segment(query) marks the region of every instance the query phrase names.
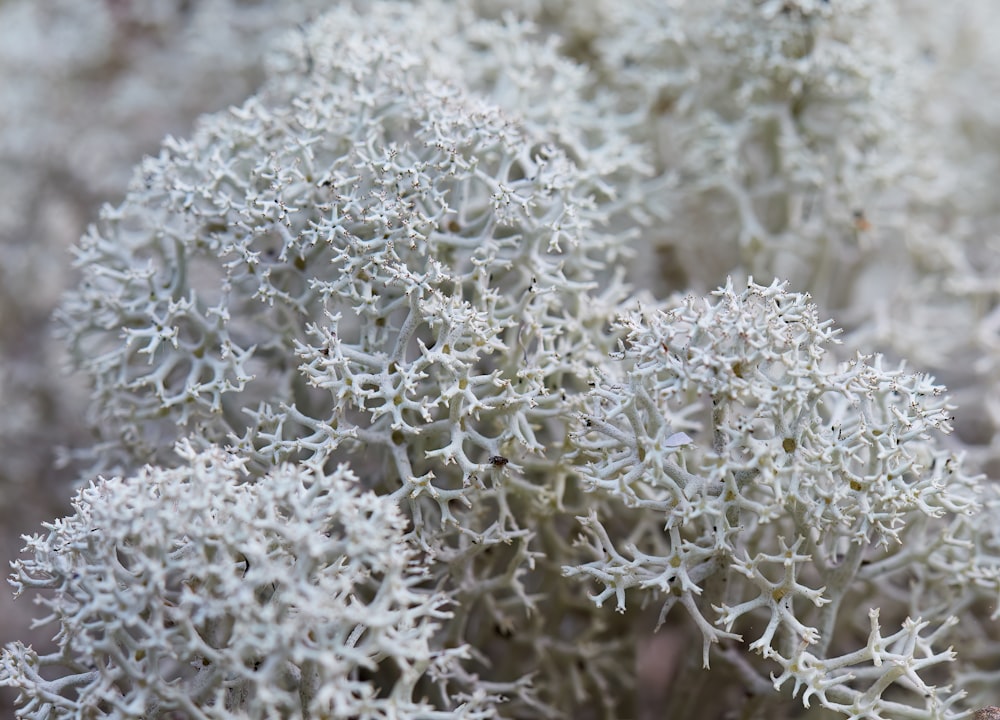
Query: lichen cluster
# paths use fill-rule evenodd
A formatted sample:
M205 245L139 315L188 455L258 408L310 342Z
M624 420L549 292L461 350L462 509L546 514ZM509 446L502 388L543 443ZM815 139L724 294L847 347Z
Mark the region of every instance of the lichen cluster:
M846 718L959 720L996 700L1000 558L997 485L996 350L992 206L947 160L968 156L975 140L926 143L930 128L990 134L986 116L926 111L958 53L941 9L867 0L615 1L504 0L253 3L106 3L50 62L51 95L87 67L121 85L154 88L177 56L216 73L191 78L190 106L212 111L138 163L121 200L104 206L72 251L78 278L55 312L59 337L91 391L84 424L95 436L64 456L83 479L68 515L31 538L11 577L18 594L38 590L57 647L50 653L12 642L0 657L0 684L19 690L21 718L626 718L649 712L641 698L660 688L666 717L790 717L812 705ZM42 140L0 129L0 178L32 169L30 195L43 202L73 118L56 113ZM71 27L71 8L7 0L0 9L23 27ZM128 148L140 145L132 104L96 125ZM30 262L59 243L28 213L18 237L45 237ZM60 103L13 93L0 118ZM213 12L226 19L211 50L196 41ZM204 94L220 82L239 103L219 112ZM655 646L673 671L636 677ZM5 284L0 307L27 308ZM0 397L19 401L25 394L0 379ZM46 147L43 164L13 150ZM0 197L0 242L12 213ZM931 373L956 385L961 408ZM95 196L121 191L110 174ZM646 646L661 625L670 641ZM111 38L108 58L92 38Z

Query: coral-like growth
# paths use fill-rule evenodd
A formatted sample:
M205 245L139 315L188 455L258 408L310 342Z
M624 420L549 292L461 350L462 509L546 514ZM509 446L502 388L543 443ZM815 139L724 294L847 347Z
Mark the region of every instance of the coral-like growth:
M77 250L84 281L64 306L63 318L81 365L95 380L93 424L105 435L94 451L102 470L148 461L169 463L176 436L200 443L231 443L258 473L288 460L329 467L348 458L376 491L400 501L413 520L412 538L433 557L432 571L458 604L455 637L480 649L490 677L516 698L525 692L519 679L536 671L540 700L522 696L523 703L582 703L603 694L602 710L614 717L619 699L593 688L630 684L626 633L611 633L595 608L564 585L558 568L574 556L566 529L581 509L567 511L569 467L561 462L571 398L586 388L584 378L614 345L604 329L623 293L619 270L623 241L601 227L612 208L602 174L585 165L593 136L584 129L547 134L538 118L521 121L520 107L499 107L445 73L443 58L392 28L399 6L371 25L347 10L288 42L308 45L274 63L297 62L298 82L284 75L237 109L204 119L191 141L169 140L160 155L144 162L123 205L108 209ZM506 26L480 23L475 28L506 48L520 35ZM502 82L481 69L472 80L492 94ZM547 629L542 603L567 616Z
M6 410L0 417L0 451L6 460L0 471L0 511L16 513L33 486L47 486L67 479L50 471L58 446L85 441L76 419L85 413L86 386L67 377L53 383L65 358L62 347L50 339L49 315L74 277L67 249L76 242L105 200L122 197L136 162L157 148L166 132L188 132L196 116L243 100L264 78L261 49L328 4L325 0L67 0L9 0L0 4L0 113L0 366L0 391Z
M321 460L343 442L361 442L384 449L407 493L430 481L411 462L430 453L458 465L467 481L494 455L539 449L525 412L545 416L551 391L597 356L583 339L604 321L604 304L595 301L596 280L619 251L618 241L599 232L600 211L592 207L597 178L574 164L549 140L522 129L500 110L423 71L420 57L366 34L323 66L324 82L309 82L287 106L254 99L235 111L208 119L191 141L169 141L161 155L145 163L124 206L109 210L77 251L85 280L63 312L83 365L97 379L97 425L116 429L116 442L141 460L162 455L178 426L220 439L235 431L267 463L299 455ZM440 511L447 517L449 497L441 496Z
M14 583L43 587L62 648L53 655L9 645L0 679L21 689L24 717L55 717L80 707L109 716L618 718L640 715L637 692L663 691L666 717L798 717L802 704L851 718L956 720L996 701L1000 580L1000 496L975 474L997 455L988 378L996 375L996 285L991 243L990 161L956 167L984 146L963 134L992 132L988 114L951 110L967 79L948 92L939 110L921 80L940 88L959 54L934 25L948 13L916 0L913 11L871 0L383 0L336 3L325 16L293 28L265 58L229 57L229 36L207 51L264 78L256 94L230 110L204 117L188 140L170 138L137 169L124 201L105 210L75 250L82 281L60 308L60 328L93 388L88 422L97 440L74 457L130 480L99 481L77 496L77 513L31 541ZM115 0L87 19L109 38L107 58L90 36L53 54L61 74L40 96L54 108L73 52L112 87L133 76L120 58L149 58L154 89L170 50L222 6L240 38L264 37L320 2ZM0 177L14 164L46 174L40 139L18 144L0 132ZM658 610L666 629L661 670L632 671ZM978 417L956 421L942 386L898 359L977 395ZM1 382L4 400L25 409L20 377L45 377L42 363ZM225 61L189 85L196 106L204 88L232 73ZM70 7L7 1L23 19ZM956 134L932 153L918 140L930 126ZM98 122L104 136L135 147L114 119ZM25 336L9 315L0 320L0 344ZM36 190L0 204L0 243L6 219ZM14 90L8 113L44 116ZM0 306L35 276L15 270ZM347 574L327 577L327 559ZM384 510L388 531L371 525Z
M322 0L247 3L242 0L49 0L37 2L7 1L0 10L0 71L11 80L0 85L0 225L0 244L5 260L0 269L0 301L4 308L0 332L17 323L29 326L50 311L69 280L69 264L61 259L66 248L77 239L99 203L123 193L134 166L146 152L154 151L165 133L186 131L198 115L243 100L263 79L261 49L326 5Z
M881 359L860 357L839 366L825 356L836 333L804 296L751 283L740 293L729 284L710 301L688 298L672 307L640 311L626 317L620 369L598 372L591 403L576 437L579 453L589 461L582 478L591 489L650 512L657 519L623 543L610 538L596 512L583 519L596 560L567 570L568 575L590 577L603 587L593 599L599 604L612 597L624 609L630 587L663 597L661 621L680 603L704 636L704 665L709 665L712 644L752 640L747 648L780 665L777 688L791 679L806 704L813 698L852 717L904 718L910 703L924 704L933 717L947 717L961 693L926 680L955 657L948 647L958 615L975 597L996 597L997 549L979 551L969 516L985 512L976 482L932 437L950 428L950 410L941 388L926 377L884 367ZM841 613L875 584L888 600L896 582L908 582L915 566L980 576L956 594L944 590L943 576L926 583L928 592L909 607L935 620L906 619L892 636L881 635L879 600L872 597L867 645L848 651L832 643L835 629L853 621Z
M403 542L406 520L391 501L357 489L358 479L343 466L331 475L292 466L279 467L258 482L249 482L242 459L214 448L198 455L188 446L178 448L184 464L171 470L148 467L132 477L101 480L78 492L72 515L50 524L47 535L28 538L28 559L16 562L13 582L18 591L45 590L39 601L51 611L44 621L58 625L58 652L42 656L19 644L6 649L0 661L0 683L17 687L22 693L21 717L260 718L355 717L376 718L485 718L493 715L491 698L450 695L447 684L466 651L434 652L430 642L438 625L448 618L445 596L420 590L425 574L415 549Z

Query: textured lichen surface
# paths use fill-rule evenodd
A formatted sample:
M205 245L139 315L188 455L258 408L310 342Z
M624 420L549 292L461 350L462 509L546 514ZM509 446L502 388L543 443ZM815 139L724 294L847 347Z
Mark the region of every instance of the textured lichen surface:
M23 632L4 652L0 684L21 693L19 717L543 718L728 717L966 718L996 701L1000 575L997 484L996 303L995 116L991 30L1000 20L990 2L810 0L240 2L5 1L0 13L0 159L0 443L4 517L62 517L31 536L12 577L18 594L39 598L50 649ZM74 503L18 511L13 487ZM74 267L57 260L71 241ZM45 470L58 453L62 476Z

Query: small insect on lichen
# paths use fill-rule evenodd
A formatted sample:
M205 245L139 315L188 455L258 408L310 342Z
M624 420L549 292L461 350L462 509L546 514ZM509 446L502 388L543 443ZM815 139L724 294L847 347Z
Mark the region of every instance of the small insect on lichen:
M506 457L499 455L495 455L488 458L488 462L492 465L497 467L501 467L507 465L509 461Z

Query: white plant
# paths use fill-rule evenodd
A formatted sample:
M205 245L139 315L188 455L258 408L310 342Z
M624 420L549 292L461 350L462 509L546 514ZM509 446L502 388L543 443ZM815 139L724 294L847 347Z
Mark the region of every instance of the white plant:
M900 31L901 5L863 0L398 1L344 3L290 31L264 61L264 84L240 105L202 118L187 140L170 137L138 167L123 201L105 208L75 250L81 280L59 308L59 327L93 389L87 421L97 440L79 451L90 486L78 495L75 513L30 543L13 576L19 591L37 585L59 631L55 655L9 645L0 681L21 691L20 717L396 717L623 718L650 711L638 694L664 688L664 717L792 718L809 711L862 720L959 719L996 700L1000 646L1000 497L979 471L992 450L957 421L944 388L923 371L937 367L981 397L994 366L989 247L961 222L949 223L949 173L928 182L947 153L924 155L920 128L961 126L963 114L920 118L922 79L942 80L913 60L935 9L926 6ZM633 668L657 621L669 639L655 645L679 670L638 680ZM115 2L158 24L174 6ZM987 197L959 206L989 228Z
M951 410L941 388L925 376L887 367L880 356L837 364L827 354L836 332L805 296L751 283L741 292L728 285L708 300L693 298L623 316L624 337L618 363L600 369L576 438L584 485L648 515L627 538L612 538L597 511L581 518L594 560L566 571L596 582L598 605L612 598L621 612L633 587L642 599L661 598L661 624L679 604L703 636L703 666L714 657L737 668L752 686L761 685L776 663L775 689L790 683L801 697L855 718L958 717L952 706L964 696L963 689L947 681L938 688L928 677L948 678L937 665L953 662L958 639L971 641L979 631L975 623L955 628L967 606L1000 596L1000 548L981 534L996 521L996 492L982 489L954 454L940 447L935 436L950 430ZM767 662L757 665L737 650L743 643ZM674 702L680 702L688 686L681 681Z
M84 441L77 419L85 410L86 387L68 378L52 383L65 359L61 347L50 339L48 318L66 287L75 281L67 249L76 242L102 203L124 193L134 165L158 146L165 132L188 132L196 116L243 100L263 79L262 49L328 4L325 0L266 0L10 0L0 5L0 148L0 390L8 408L0 418L0 450L7 460L0 472L0 508L14 508L30 494L31 478L49 476L57 446Z
M493 717L492 700L483 693L467 698L448 693L448 682L467 650L434 651L431 641L438 626L449 618L446 596L419 589L426 574L416 549L403 541L406 520L392 501L358 489L359 479L343 466L331 474L283 465L254 483L245 471L245 460L215 448L197 454L189 445L177 448L183 463L173 469L145 468L129 478L102 479L78 492L71 515L48 525L48 533L28 538L28 558L15 563L12 580L17 592L47 590L39 601L51 611L44 620L57 626L58 651L42 656L17 643L0 656L2 682L23 692L22 717L69 718L306 718L329 717L471 719Z
M492 43L468 41L465 50L476 72L456 73L450 65L461 44L417 45L404 34L430 20L403 4L373 6L371 17L340 9L306 33L294 33L274 65L289 69L237 109L204 118L191 140L167 140L160 155L143 163L123 204L107 209L76 250L83 281L63 306L62 318L80 365L94 379L93 424L103 438L91 451L97 470L128 470L139 462L173 463L172 446L180 436L199 444L231 443L259 473L288 460L326 467L348 458L373 488L401 503L413 520L412 539L432 555L431 572L456 600L455 641L476 646L490 677L526 707L584 702L600 688L629 683L627 634L607 628L618 623L561 585L560 564L575 555L563 526L572 523L570 468L559 461L567 417L563 407L585 388L584 376L614 346L604 331L615 305L626 295L618 269L627 248L603 224L620 207L607 190L603 147L585 123L567 122L550 132L536 103L542 85L519 73L520 88L510 89L500 61L529 40L516 26L477 22L467 31ZM565 61L538 65L540 77L563 79L562 96L574 98L574 66ZM544 631L547 605L566 612L565 622ZM520 680L537 673L537 698ZM619 701L608 694L605 711L612 716Z

